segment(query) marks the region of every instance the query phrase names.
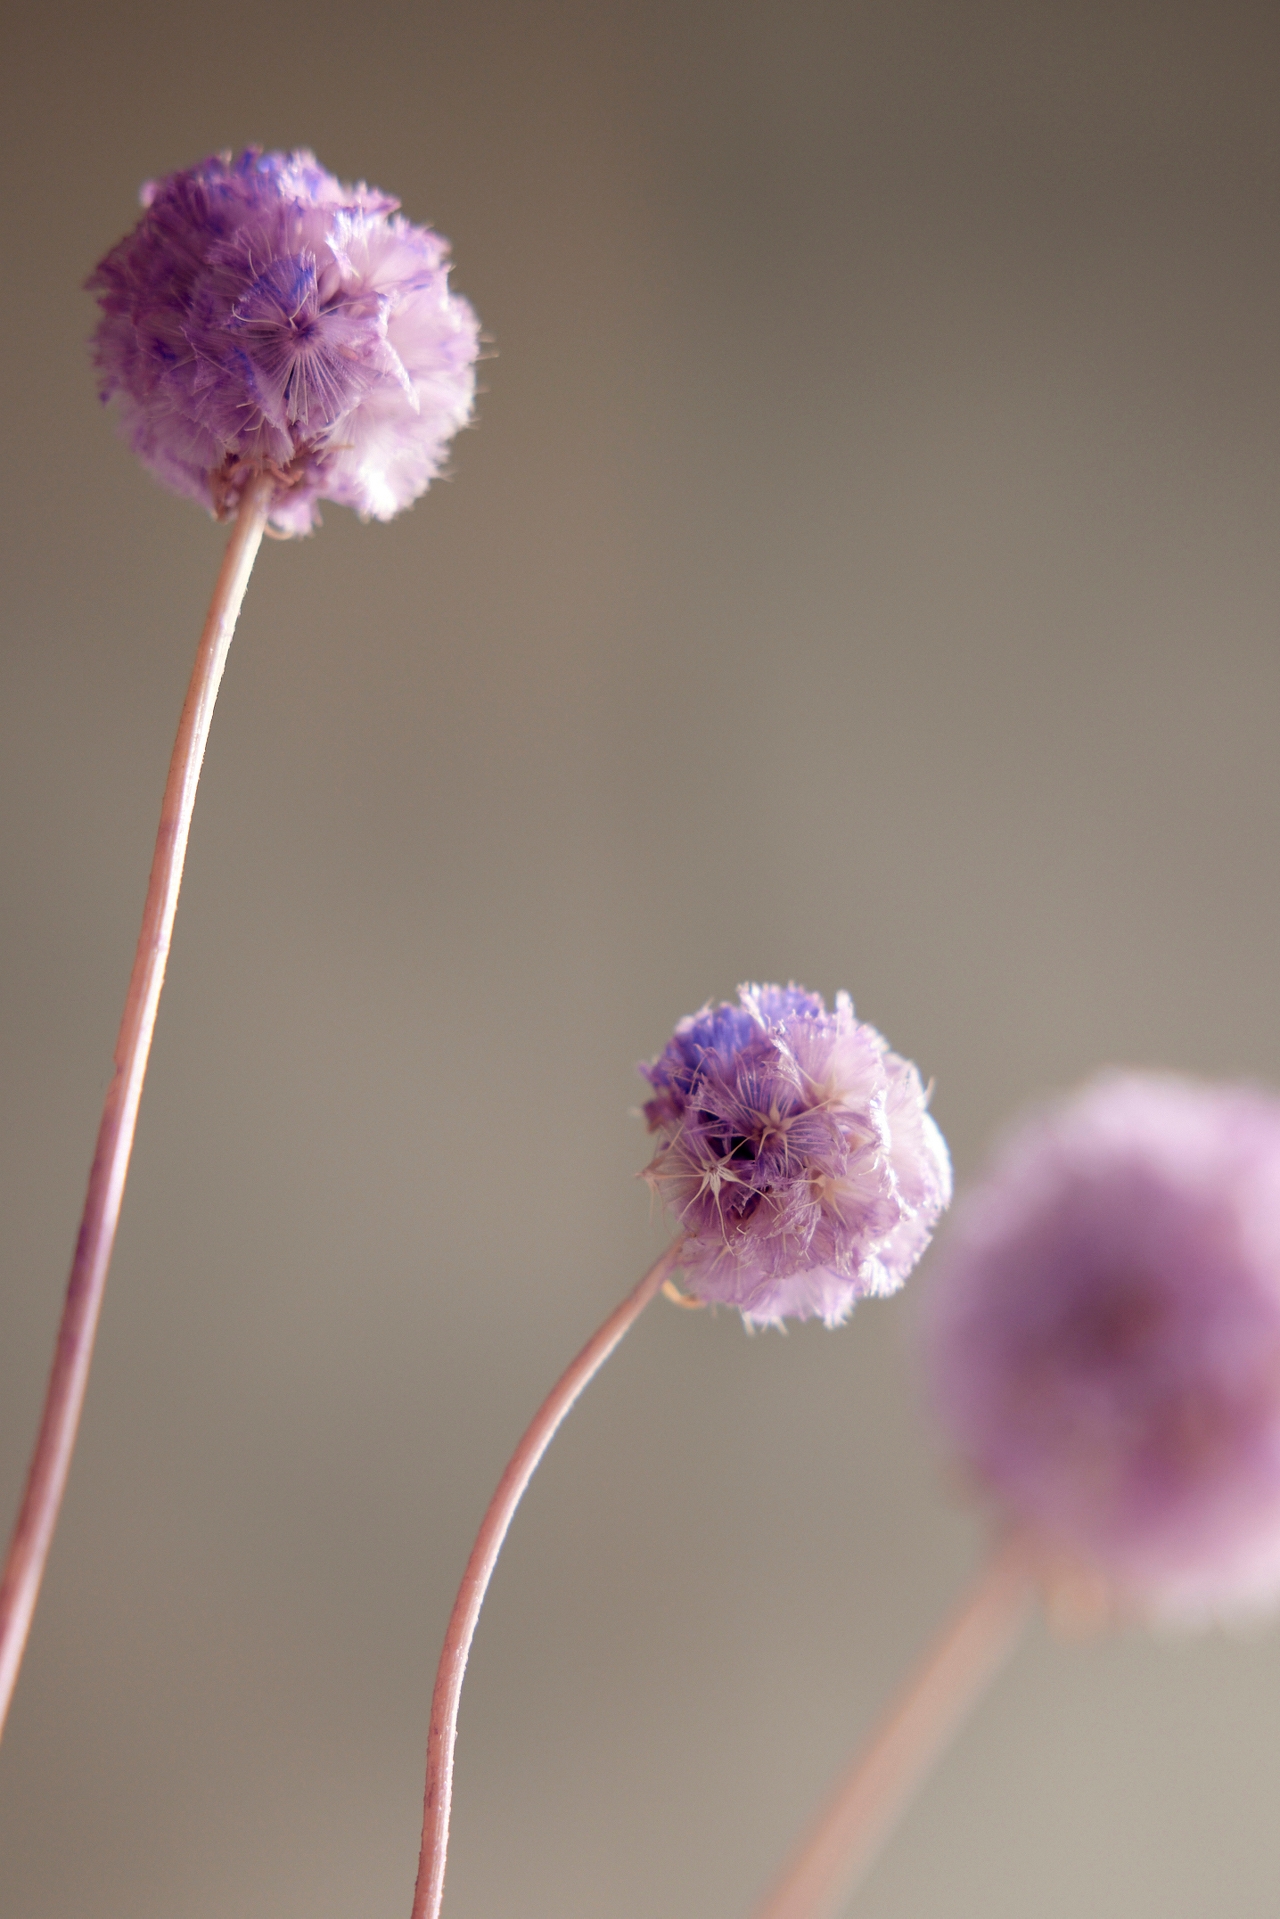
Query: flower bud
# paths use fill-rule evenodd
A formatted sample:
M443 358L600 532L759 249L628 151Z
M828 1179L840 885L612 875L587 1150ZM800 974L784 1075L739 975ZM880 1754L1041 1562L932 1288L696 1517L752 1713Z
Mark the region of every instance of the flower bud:
M1056 1555L1105 1580L1117 1600L1153 1613L1193 1615L1238 1610L1280 1599L1280 1101L1259 1091L1143 1074L1113 1074L1031 1119L1009 1138L985 1179L959 1206L936 1262L925 1327L934 1399L959 1453L1002 1512Z
M363 185L349 188L319 167L311 153L265 153L251 148L236 158L221 154L145 187L139 224L99 264L88 283L103 308L93 345L103 399L118 401L122 425L135 450L162 483L227 517L235 511L247 482L265 472L277 482L269 518L279 532L303 533L316 523L322 497L385 521L413 502L439 472L450 439L471 415L479 325L468 303L448 289L447 242L397 215L397 201Z
M950 1162L943 1137L925 1109L927 1097L915 1067L892 1052L876 1029L858 1021L847 994L839 994L830 1013L819 996L794 986L750 985L739 988L739 1003L708 1006L680 1023L663 1053L640 1070L654 1091L643 1113L661 1143L643 1176L671 1211L686 1238L682 1265L693 1297L736 1306L751 1327L818 1316L831 1326L843 1321L859 1297L896 1291L919 1258L950 1195Z

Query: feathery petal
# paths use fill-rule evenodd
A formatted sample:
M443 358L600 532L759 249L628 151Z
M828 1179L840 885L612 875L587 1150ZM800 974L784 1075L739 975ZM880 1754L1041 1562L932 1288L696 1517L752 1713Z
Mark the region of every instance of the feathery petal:
M849 996L840 993L830 1014L819 996L793 985L743 985L737 1004L709 1005L680 1023L664 1051L640 1070L654 1091L643 1112L660 1145L644 1175L686 1235L683 1263L690 1292L700 1300L732 1304L753 1327L818 1316L831 1326L844 1320L859 1296L896 1291L915 1264L950 1196L950 1165L944 1138L926 1112L926 1095L914 1066L891 1052L877 1031L856 1019Z
M1092 1569L1133 1604L1170 1616L1229 1612L1280 1601L1280 1100L1248 1087L1206 1085L1154 1074L1111 1074L1032 1118L1008 1139L985 1179L962 1203L939 1253L925 1327L933 1399L962 1457L1002 1508L1065 1558Z
M123 428L138 454L164 484L226 516L234 512L249 478L266 470L278 481L270 519L279 532L306 533L318 520L318 500L330 499L387 520L417 498L441 469L450 440L472 415L479 324L468 302L448 289L447 242L397 214L398 201L372 188L341 184L306 152L265 154L251 147L237 157L221 154L143 188L140 223L101 262L88 282L103 310L93 342L102 398L117 401Z

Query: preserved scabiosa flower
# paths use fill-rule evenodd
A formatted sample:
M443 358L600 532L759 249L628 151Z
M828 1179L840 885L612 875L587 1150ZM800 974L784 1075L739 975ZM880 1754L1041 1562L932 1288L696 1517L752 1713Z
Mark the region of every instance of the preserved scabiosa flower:
M216 156L143 188L144 213L134 230L105 257L88 282L104 311L93 343L103 399L115 399L134 449L164 484L228 517L255 474L274 478L270 520L279 531L303 533L314 524L322 497L385 521L415 500L439 471L449 440L470 417L479 327L470 305L448 288L447 242L398 215L396 199L364 186L346 187L305 152Z
M751 1326L819 1316L830 1326L843 1321L859 1297L896 1291L919 1258L951 1193L949 1156L941 1134L926 1110L926 1094L915 1066L891 1051L877 1030L858 1020L845 993L828 1012L821 997L794 985L741 986L737 1004L708 1005L679 1025L663 1053L640 1069L654 1091L643 1112L660 1145L644 1176L672 1213L685 1237L681 1261L690 1293L701 1301L735 1305Z
M233 522L199 645L171 761L137 948L100 1125L47 1392L23 1499L0 1581L0 1729L12 1696L63 1494L86 1386L174 924L193 806L216 698L247 583L265 532L304 533L316 522L322 497L347 504L366 516L387 520L417 497L439 471L449 439L471 414L478 333L471 307L448 290L445 241L397 216L395 200L365 187L344 187L305 151L287 155L250 150L216 157L143 188L143 218L97 267L89 282L103 312L93 343L103 398L117 400L123 426L137 453L164 483Z
M1280 1101L1259 1091L1151 1075L1110 1075L1030 1121L1009 1139L984 1182L962 1202L939 1255L927 1324L929 1362L935 1401L961 1456L1005 1513L1048 1549L1100 1576L1119 1601L1156 1613L1192 1615L1244 1609L1280 1599Z
M879 1034L857 1020L846 994L829 1014L819 996L791 986L742 986L737 1005L710 1006L680 1023L664 1052L640 1069L654 1092L644 1111L661 1144L645 1176L675 1214L678 1234L666 1251L592 1338L547 1397L505 1469L473 1548L446 1635L432 1703L422 1846L412 1919L437 1919L443 1896L459 1696L481 1603L511 1517L555 1430L637 1317L680 1267L695 1301L733 1303L754 1326L819 1315L834 1325L860 1295L895 1290L913 1267L950 1192L949 1158L914 1067L891 1052Z

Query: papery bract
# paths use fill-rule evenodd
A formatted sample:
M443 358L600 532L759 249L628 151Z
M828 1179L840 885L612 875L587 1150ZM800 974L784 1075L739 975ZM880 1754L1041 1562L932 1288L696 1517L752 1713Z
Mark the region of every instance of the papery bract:
M1235 1610L1280 1599L1280 1101L1256 1090L1140 1074L1115 1074L1033 1118L1008 1139L986 1178L960 1205L937 1258L926 1323L929 1368L936 1405L964 1461L1006 1514L1046 1545L1103 1577L1117 1597L1157 1613L1191 1615Z
M879 1033L857 1019L847 994L839 994L830 1013L819 996L792 985L741 986L738 1004L709 1005L680 1024L662 1054L640 1069L654 1090L644 1115L661 1142L644 1176L672 1212L686 1238L682 1262L689 1290L698 1300L735 1305L751 1326L819 1316L830 1326L842 1321L860 1296L894 1292L914 1266L950 1196L950 1166L945 1142L926 1109L926 1095L914 1066L891 1051Z
M479 327L469 303L448 289L447 242L397 215L397 201L373 189L342 185L306 152L219 155L144 187L141 221L101 262L88 282L103 308L93 347L104 399L116 399L130 443L162 483L225 516L235 510L248 479L265 471L277 480L270 520L280 532L306 532L323 497L384 521L412 502L438 473L451 437L471 417Z

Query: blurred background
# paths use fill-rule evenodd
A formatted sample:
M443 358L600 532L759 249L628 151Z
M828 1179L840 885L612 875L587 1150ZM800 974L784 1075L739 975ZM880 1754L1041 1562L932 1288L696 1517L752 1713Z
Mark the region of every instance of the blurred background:
M137 926L170 741L224 534L144 476L95 403L83 276L135 218L138 183L224 146L305 144L442 228L497 351L449 481L387 528L332 510L316 538L263 551L220 700L81 1446L0 1768L0 1908L8 1919L342 1919L409 1912L432 1671L471 1534L512 1444L556 1372L666 1240L634 1175L647 1157L634 1070L685 1012L753 977L840 989L924 1070L963 1178L1018 1104L1110 1060L1279 1079L1277 842L1280 22L1273 5L1180 0L677 0L98 7L53 3L14 17L7 32L3 699L0 703L0 1506L8 1528L34 1429ZM909 1332L929 1263L904 1295L831 1332L747 1338L735 1318L652 1308L557 1441L515 1526L481 1629L463 1705L449 1919L729 1919L747 1907L982 1552L918 1400ZM856 1905L866 1919L1271 1916L1279 1908L1280 1634L1063 1646L1036 1629L920 1800Z

